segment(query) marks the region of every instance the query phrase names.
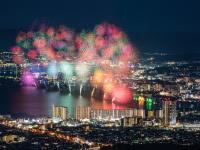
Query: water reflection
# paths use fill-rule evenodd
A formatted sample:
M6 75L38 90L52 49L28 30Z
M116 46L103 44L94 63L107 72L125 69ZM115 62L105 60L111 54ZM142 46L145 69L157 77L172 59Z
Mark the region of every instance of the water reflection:
M31 87L25 87L27 88L22 88L15 91L12 91L11 104L11 113L20 114L24 114L36 116L39 115L46 115L48 110L46 109L46 105L47 101L45 91L41 90L36 90L35 88ZM10 99L8 99L6 100L10 101ZM6 96L5 98L7 98Z
M74 117L75 111L75 107L78 106L90 106L90 102L89 99L87 99L81 96L76 96L69 94L67 95L61 95L57 103L56 104L56 105L63 106L67 107L68 108L68 112L70 117Z
M55 105L68 107L68 112L70 117L74 117L75 113L75 107L78 106L85 106L92 107L98 109L122 109L130 106L123 106L117 105L109 101L106 101L88 98L80 96L75 96L71 94L63 95L62 95L58 92L47 92L44 90L39 90L33 87L24 87L18 90L12 91L12 97L8 96L10 94L4 95L6 101L11 101L11 108L9 113L14 114L25 114L31 116L51 116L52 112L52 107L53 103Z

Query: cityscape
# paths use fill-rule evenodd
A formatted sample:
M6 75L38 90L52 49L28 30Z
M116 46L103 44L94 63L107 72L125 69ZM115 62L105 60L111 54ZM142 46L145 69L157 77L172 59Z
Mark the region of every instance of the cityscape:
M11 12L1 9L9 16L16 12L19 16L13 16L0 26L0 149L43 149L100 149L104 150L111 149L159 149L163 148L184 149L200 149L200 55L199 51L200 46L198 40L200 35L196 34L196 40L186 36L187 42L177 35L173 42L166 38L156 37L156 32L151 25L154 21L148 21L150 30L154 30L151 36L146 35L146 40L137 35L134 39L131 30L141 31L146 32L145 26L129 25L125 26L120 23L123 19L116 19L118 13L108 13L111 19L105 14L112 6L112 11L122 11L130 19L137 21L131 13L125 13L129 3L124 4L125 8L118 10L122 6L119 2L112 3L108 2L107 6L103 5L106 11L101 14L102 20L95 19L98 12L91 13L88 9L82 14L84 18L93 18L93 23L84 21L80 19L77 23L74 19L77 13L64 15L59 18L67 17L71 21L70 28L66 23L54 18L54 23L49 22L52 16L49 12L50 19L31 25L34 27L27 27L28 20L32 18L28 14L39 18L43 16L37 12L29 12L21 23L10 26L9 21L17 19L24 10L16 11L15 7ZM162 32L167 36L165 28L179 32L177 24L172 27L164 26L160 22L159 26L163 28ZM1 31L4 25L13 28L17 28L15 34ZM15 5L21 8L26 4L31 10L36 4L27 5L27 2L21 2ZM39 9L43 6L54 7L54 4L40 2ZM180 18L179 14L172 14L168 13L169 21L173 22L173 16ZM88 1L83 4L86 9L93 5ZM131 6L136 4L141 6L141 2L130 2ZM184 31L191 28L183 23ZM58 19L60 9L56 7ZM191 11L197 8L192 4ZM156 10L154 16L160 17ZM180 6L178 1L172 4ZM167 7L157 3L156 6ZM194 47L187 49L191 43ZM158 8L153 4L149 4L154 8ZM8 36L14 41L10 43ZM69 8L68 13L75 9ZM77 6L81 11L83 6ZM96 8L104 9L100 5ZM153 42L152 38L159 39ZM178 9L184 14L183 9ZM187 6L184 2L181 6ZM6 5L6 1L1 4ZM155 49L151 49L153 44ZM72 5L73 1L68 3ZM168 50L161 50L172 48Z

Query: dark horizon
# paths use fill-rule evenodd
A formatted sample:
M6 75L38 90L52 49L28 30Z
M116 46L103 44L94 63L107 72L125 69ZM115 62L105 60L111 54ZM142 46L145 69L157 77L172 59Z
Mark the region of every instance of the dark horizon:
M114 24L122 29L127 34L129 38L136 46L140 52L151 52L156 51L174 53L197 53L200 49L199 40L200 42L200 11L198 7L200 3L199 1L192 2L175 0L177 1L156 1L158 0L150 1L143 1L145 0L137 1L127 0L123 1L115 0L105 1L107 0L97 1L88 0L84 1L65 1L61 0L53 1L39 1L35 0L25 1L26 0L12 1L12 3L10 0L1 2L0 9L0 17L1 21L0 26L0 49L9 49L15 42L16 33L24 29L28 30L37 29L39 26L44 25L57 27L60 25L64 25L75 30L79 31L83 29L87 29L92 30L99 23L106 22Z
M45 1L31 0L27 1L23 0L13 1L8 0L1 2L0 11L0 17L2 21L0 24L0 29L11 28L26 28L30 29L42 24L57 26L62 25L62 24L76 29L90 29L97 24L104 22L108 22L112 24L115 24L125 30L131 32L135 31L148 32L196 32L200 31L199 27L200 25L200 19L199 21L200 13L199 7L200 2L196 1L194 2L174 0L161 1L157 0L151 1L139 0L141 1L127 0L122 1L118 0L110 0L108 1L104 0L100 1L90 0L86 0L81 2L76 0L72 1L56 0L58 1Z

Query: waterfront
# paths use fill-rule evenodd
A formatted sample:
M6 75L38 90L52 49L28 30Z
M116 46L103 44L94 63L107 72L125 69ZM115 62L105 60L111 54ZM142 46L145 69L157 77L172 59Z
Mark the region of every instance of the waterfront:
M128 107L132 107L129 105L117 105L113 103L106 101L94 99L92 99L89 97L78 96L70 94L67 94L63 95L58 92L48 92L45 90L38 89L34 87L19 87L21 88L14 89L10 89L0 88L1 90L0 97L0 106L1 114L10 114L19 117L34 116L32 117L39 116L48 116L50 117L52 113L52 105L64 106L68 108L69 113L69 117L74 117L74 108L77 106L92 106L93 108L104 109L122 109Z

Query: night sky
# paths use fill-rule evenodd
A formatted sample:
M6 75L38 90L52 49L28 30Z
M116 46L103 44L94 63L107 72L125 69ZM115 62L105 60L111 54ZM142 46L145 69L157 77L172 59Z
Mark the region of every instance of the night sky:
M126 32L131 40L141 52L150 52L155 51L179 53L183 53L200 52L200 8L199 10L200 3L196 0L158 0L160 1L152 0L70 0L28 0L7 0L0 2L0 49L6 50L14 44L16 33L23 29L30 30L36 28L42 24L56 26L65 25L76 30L87 29L93 29L94 26L102 22L107 22L112 23L118 26Z

